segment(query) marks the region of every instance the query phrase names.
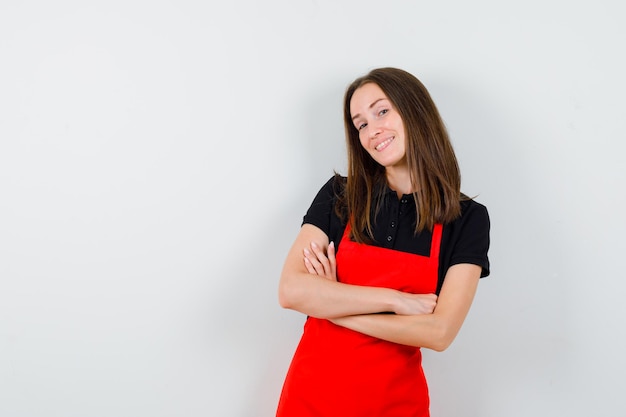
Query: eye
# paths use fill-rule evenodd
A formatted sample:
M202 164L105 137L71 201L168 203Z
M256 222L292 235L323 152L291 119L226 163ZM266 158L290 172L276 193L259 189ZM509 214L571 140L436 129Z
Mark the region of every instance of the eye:
M387 109L381 109L383 110L379 111L378 115L381 116L386 115L384 114L388 113L389 110Z
M355 127L357 127L357 130L361 130L367 126L367 123L363 123L361 124Z

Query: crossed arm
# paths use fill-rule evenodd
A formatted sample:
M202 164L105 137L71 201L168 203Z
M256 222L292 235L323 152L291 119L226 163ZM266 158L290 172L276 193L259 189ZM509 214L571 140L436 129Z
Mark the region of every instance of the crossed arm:
M279 284L279 301L282 307L292 309L314 317L328 319L338 325L378 338L401 344L424 347L439 351L445 350L455 338L469 310L475 294L481 270L480 266L469 264L458 264L449 268L438 299L434 294L410 294L387 288L359 286L341 283L336 281L336 264L334 254L334 245L330 244L325 233L315 226L304 224L286 258ZM391 312L396 314L377 314L382 312Z

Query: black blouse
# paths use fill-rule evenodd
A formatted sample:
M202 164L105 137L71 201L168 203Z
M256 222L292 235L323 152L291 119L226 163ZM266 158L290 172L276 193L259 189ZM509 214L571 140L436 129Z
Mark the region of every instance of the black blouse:
M441 288L448 268L453 265L463 263L475 264L482 267L481 278L490 274L488 254L490 222L486 207L472 200L463 200L461 204L461 216L452 222L443 225L439 264L439 274L437 294ZM387 187L384 193L382 205L373 223L374 245L429 257L433 232L426 230L414 235L417 213L413 195L409 194L398 198L397 193ZM335 181L345 181L345 178L333 176L319 191L303 219L303 223L315 225L327 234L330 241L334 241L338 252L340 243L346 225L335 212L336 191Z

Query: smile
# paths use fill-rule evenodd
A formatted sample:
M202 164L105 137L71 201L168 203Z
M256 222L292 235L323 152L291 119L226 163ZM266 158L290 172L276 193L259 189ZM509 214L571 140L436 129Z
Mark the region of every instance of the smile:
M377 151L381 151L387 147L395 138L396 137L392 137L382 142L375 147L375 148Z

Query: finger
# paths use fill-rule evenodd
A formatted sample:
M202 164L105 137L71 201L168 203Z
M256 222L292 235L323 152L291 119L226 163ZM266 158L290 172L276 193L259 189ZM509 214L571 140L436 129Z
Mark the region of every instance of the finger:
M315 269L311 263L308 258L304 257L304 263L307 270L310 274L315 274L316 276L317 272L315 270Z
M330 274L331 268L330 269L330 264L328 258L324 252L315 242L311 242L311 248L317 257L318 262L321 264L324 269L324 275L326 275Z
M336 276L336 251L334 242L331 241L328 247L328 257L331 269L331 272L332 276Z
M320 266L314 254L312 254L309 250L305 248L304 251L304 255L305 265L308 265L307 270L311 273L317 275L319 275Z
M307 259L315 270L315 274L323 276L325 276L325 273L323 265L319 262L317 256L309 250L305 248L304 253L305 259Z

